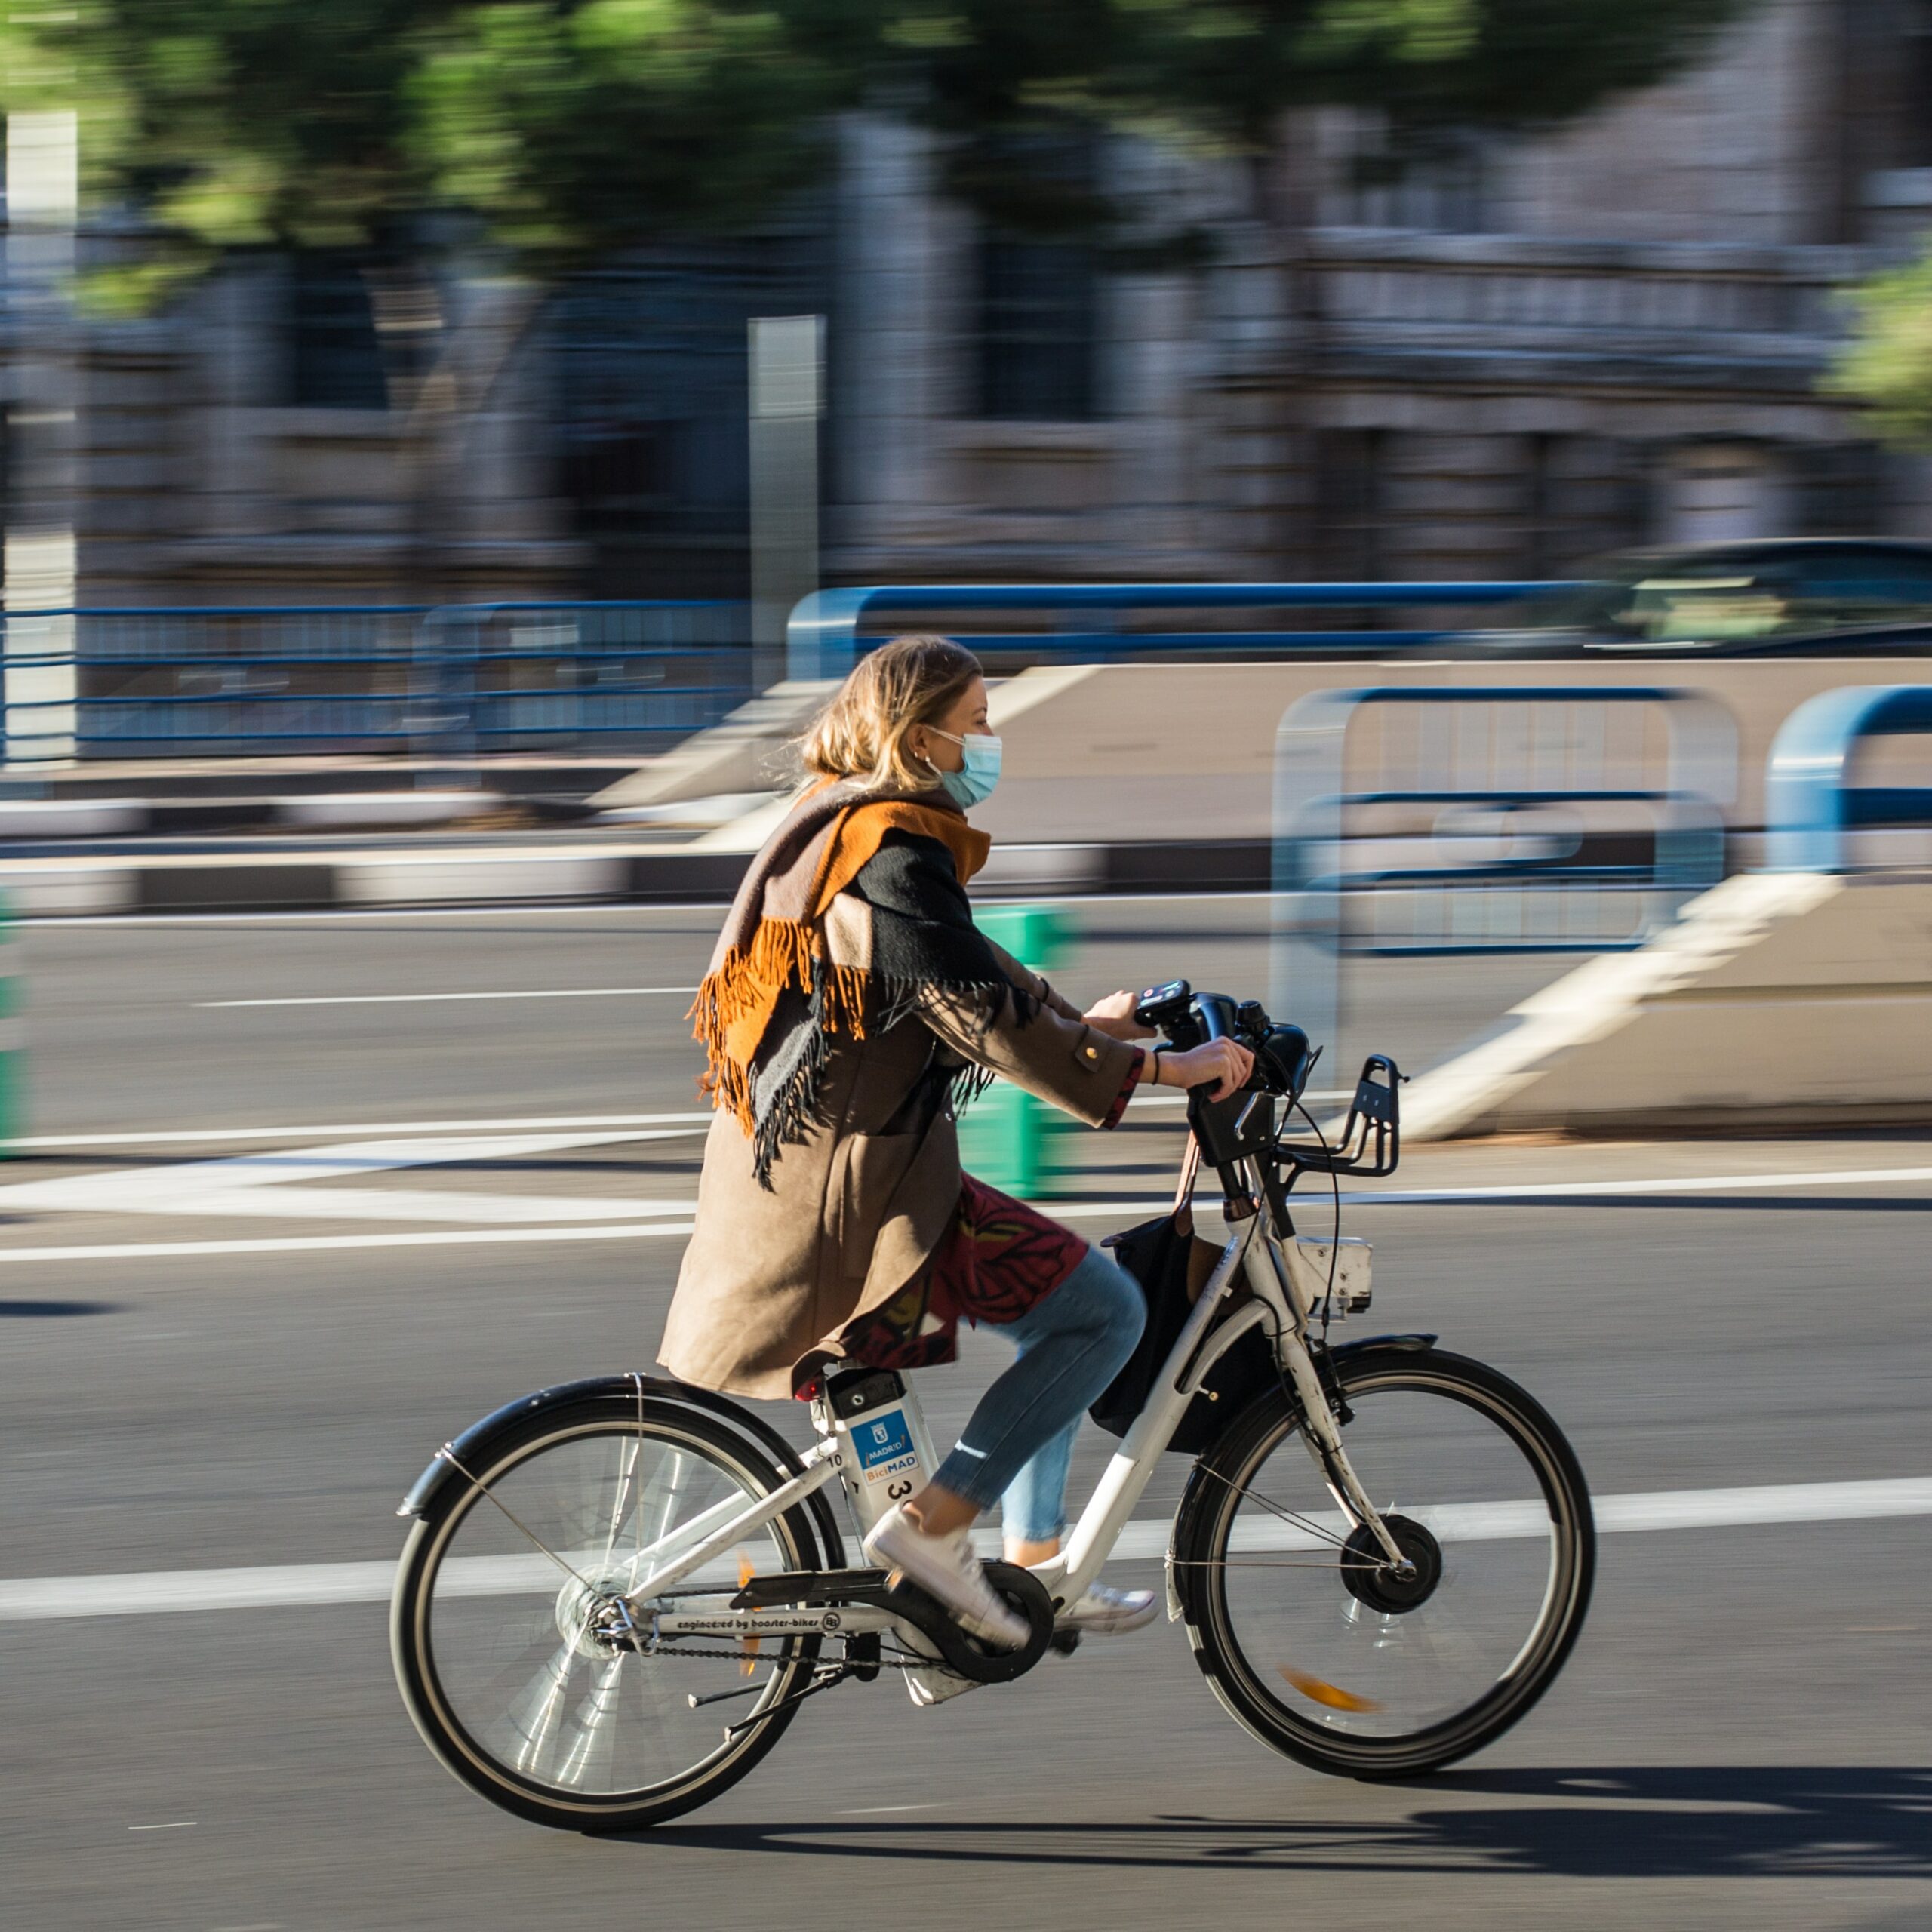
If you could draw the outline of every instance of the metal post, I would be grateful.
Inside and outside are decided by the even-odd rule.
[[[750,549],[754,689],[761,692],[786,677],[786,620],[795,605],[817,589],[819,565],[818,446],[823,412],[825,318],[815,315],[752,318],[749,324],[749,374]]]
[[[11,1154],[24,1125],[24,1024],[20,1015],[17,974],[21,952],[16,932],[16,915],[11,897],[0,893],[0,1158]]]
[[[1341,1060],[1346,992],[1340,961],[1345,952],[1463,954],[1629,950],[1674,916],[1683,900],[1723,876],[1724,807],[1734,787],[1737,733],[1727,712],[1700,694],[1664,687],[1373,687],[1314,692],[1287,708],[1277,729],[1273,781],[1270,1007]],[[1346,815],[1351,806],[1392,805],[1433,813],[1432,841],[1444,834],[1444,811],[1463,800],[1495,814],[1556,807],[1641,804],[1654,814],[1654,853],[1647,866],[1588,865],[1541,889],[1604,898],[1605,884],[1645,895],[1635,934],[1584,935],[1559,918],[1554,931],[1536,929],[1542,910],[1515,900],[1500,930],[1496,897],[1537,886],[1536,860],[1521,854],[1363,871],[1349,866]],[[1349,727],[1363,707],[1391,705],[1447,715],[1444,731],[1419,733],[1414,755],[1392,761],[1385,743],[1381,768],[1367,789],[1346,776]],[[1669,737],[1663,783],[1612,782],[1598,726],[1613,709],[1662,708]],[[1352,895],[1420,887],[1443,897],[1446,912],[1436,933],[1401,944],[1349,934]],[[1504,748],[1497,721],[1512,706],[1522,710],[1521,743]],[[1457,885],[1480,887],[1484,897],[1460,905]],[[1580,710],[1592,728],[1578,741]]]
[[[967,1168],[989,1185],[1023,1198],[1048,1191],[1050,1176],[1044,1155],[1055,1124],[1045,1104],[1017,1086],[1001,1079],[974,1100],[959,1116],[961,1158]],[[1009,905],[975,908],[974,922],[986,936],[1035,972],[1057,968],[1063,963],[1072,937],[1066,916],[1046,906]]]
[[[77,116],[72,109],[16,113],[7,118],[7,277],[16,334],[17,401],[8,420],[11,515],[5,534],[5,746],[8,764],[69,762],[77,753],[78,690],[75,660],[76,428],[79,370],[71,294],[78,205]]]

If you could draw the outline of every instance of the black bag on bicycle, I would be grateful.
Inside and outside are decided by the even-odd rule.
[[[1123,1437],[1138,1417],[1222,1251],[1195,1235],[1191,1193],[1198,1153],[1190,1140],[1174,1208],[1168,1214],[1137,1226],[1103,1244],[1140,1286],[1147,1300],[1147,1319],[1141,1337],[1123,1368],[1089,1409],[1092,1420],[1109,1433]],[[1212,1444],[1238,1411],[1274,1381],[1276,1371],[1266,1339],[1260,1330],[1251,1330],[1215,1365],[1183,1414],[1167,1447],[1196,1455]]]

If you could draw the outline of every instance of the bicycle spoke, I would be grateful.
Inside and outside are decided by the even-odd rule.
[[[1292,1416],[1283,1414],[1237,1463],[1202,1463],[1220,1493],[1207,1506],[1212,1540],[1176,1561],[1195,1574],[1211,1614],[1204,1632],[1237,1671],[1245,1711],[1264,1712],[1299,1738],[1321,1740],[1317,1753],[1433,1737],[1460,1717],[1506,1706],[1548,1650],[1551,1620],[1564,1604],[1563,1567],[1575,1540],[1527,1438],[1502,1424],[1474,1364],[1444,1374],[1423,1363],[1361,1378],[1349,1389],[1351,1460],[1404,1561],[1398,1567],[1364,1549],[1360,1530],[1337,1533],[1327,1478]],[[1546,1512],[1551,1534],[1531,1539],[1512,1527],[1530,1503]],[[1349,1700],[1337,1702],[1320,1693],[1321,1686],[1342,1686]]]
[[[630,1654],[619,1651],[600,1669],[590,1689],[572,1715],[577,1737],[557,1773],[559,1782],[577,1786],[582,1786],[592,1767],[606,1768],[613,1749],[620,1676]]]
[[[511,1732],[523,1741],[514,1761],[518,1769],[528,1772],[537,1767],[549,1743],[565,1698],[574,1647],[565,1644],[554,1652],[531,1679],[524,1698],[508,1713]]]
[[[488,1484],[451,1456],[465,1485],[428,1582],[427,1635],[441,1704],[469,1753],[485,1758],[519,1789],[593,1802],[659,1790],[685,1791],[715,1759],[728,1764],[756,1746],[726,1744],[714,1714],[691,1706],[724,1688],[744,1695],[737,1708],[756,1718],[796,1689],[809,1640],[796,1635],[765,1637],[755,1682],[742,1679],[743,1646],[716,1641],[659,1647],[649,1642],[649,1620],[628,1644],[595,1635],[599,1609],[625,1587],[624,1573],[662,1568],[758,1502],[778,1478],[761,1463],[737,1464],[727,1450],[655,1424],[568,1430],[518,1460],[490,1455]],[[812,1559],[781,1518],[742,1532],[744,1558],[758,1575],[808,1567]],[[716,1596],[738,1570],[737,1555],[682,1580],[688,1597]],[[476,1575],[499,1576],[522,1564],[534,1580],[509,1591],[475,1589]]]
[[[1256,1503],[1260,1508],[1308,1535],[1338,1548],[1346,1547],[1346,1538],[1309,1519],[1301,1513],[1275,1502],[1244,1485],[1233,1483],[1219,1472],[1203,1466],[1206,1472],[1235,1492],[1241,1500]]]
[[[465,1469],[446,1444],[441,1454],[471,1485],[472,1488],[492,1503],[540,1553],[562,1571],[591,1591],[592,1587],[577,1570],[549,1547],[516,1516],[493,1492]]]
[[[611,1554],[629,1508],[632,1481],[645,1446],[641,1434],[633,1442],[620,1447],[620,1457],[622,1464],[617,1495],[613,1503],[602,1558],[598,1566],[600,1574],[608,1574]]]

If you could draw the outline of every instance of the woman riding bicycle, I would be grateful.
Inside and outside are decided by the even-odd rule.
[[[1017,1647],[1028,1629],[986,1580],[967,1531],[998,1500],[1009,1561],[1038,1565],[1057,1552],[1071,1449],[1081,1414],[1126,1361],[1145,1321],[1142,1291],[1110,1257],[1031,1208],[961,1172],[953,1102],[998,1074],[1094,1127],[1112,1127],[1140,1082],[1231,1093],[1248,1078],[1252,1056],[1232,1040],[1149,1056],[1137,1046],[1132,995],[1117,992],[1084,1014],[976,930],[964,888],[990,848],[964,814],[990,794],[999,772],[1001,741],[988,731],[986,687],[977,658],[947,639],[901,637],[863,659],[807,736],[803,752],[813,782],[755,860],[737,896],[693,1012],[717,1112],[706,1143],[695,1222],[659,1358],[675,1375],[700,1386],[755,1398],[810,1395],[829,1371],[849,1365],[903,1370],[955,1360],[958,1319],[993,1327],[1018,1349],[925,1488],[887,1514],[865,1540],[868,1558],[924,1588],[986,1642]],[[1097,1586],[1062,1613],[1061,1625],[1097,1635],[1137,1628],[1155,1614],[1152,1595]]]

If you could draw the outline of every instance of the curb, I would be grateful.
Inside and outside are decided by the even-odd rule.
[[[513,847],[380,854],[306,851],[291,856],[174,854],[82,860],[56,857],[0,861],[0,888],[24,918],[167,912],[281,912],[490,905],[511,902],[723,903],[730,900],[751,860],[748,853],[605,845],[533,849]],[[974,886],[987,896],[1254,890],[1267,885],[1270,855],[1266,840],[1015,845],[998,848]]]
[[[0,840],[72,839],[254,830],[401,829],[451,824],[531,801],[475,791],[328,792],[285,797],[224,797],[187,800],[137,797],[34,800],[0,798]]]

